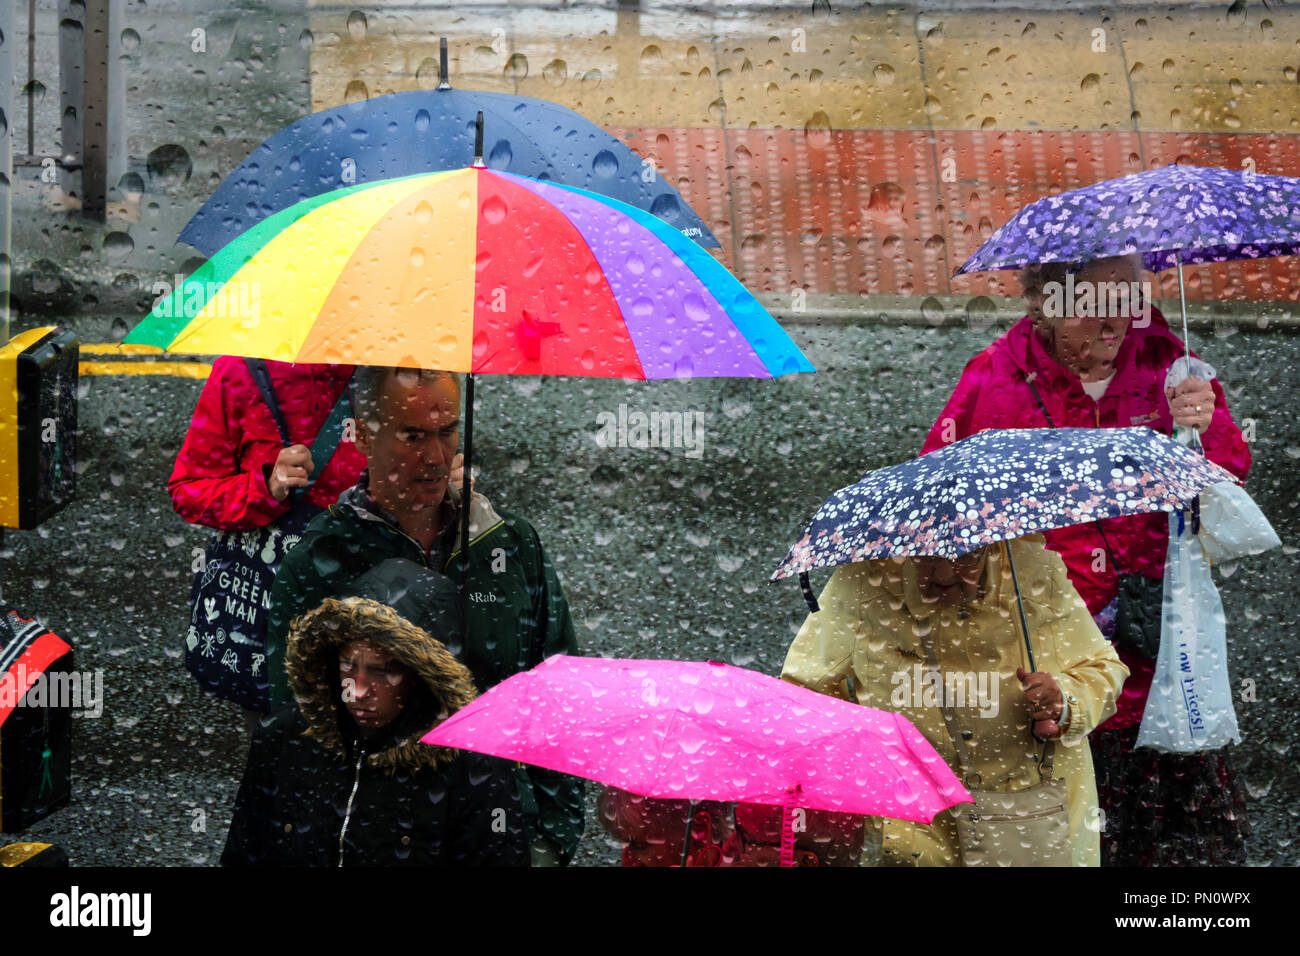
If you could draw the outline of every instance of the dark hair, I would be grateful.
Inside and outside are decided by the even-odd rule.
[[[442,370],[414,369],[380,366],[359,366],[355,368],[350,385],[351,395],[355,417],[360,424],[379,420],[380,395],[384,385],[390,375],[400,373],[418,376],[419,384],[432,383],[445,376],[455,381],[459,395],[463,394],[462,378],[458,373]]]

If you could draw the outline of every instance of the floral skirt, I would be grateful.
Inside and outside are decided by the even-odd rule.
[[[1116,730],[1096,730],[1090,736],[1100,806],[1104,814],[1101,836],[1101,861],[1103,866],[1214,866],[1245,864],[1245,841],[1250,828],[1244,813],[1244,794],[1224,750],[1185,755],[1163,753],[1147,748],[1135,749],[1138,726]]]

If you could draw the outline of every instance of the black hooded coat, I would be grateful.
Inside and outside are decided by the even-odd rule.
[[[420,737],[476,696],[472,676],[443,646],[390,609],[370,600],[331,599],[296,622],[286,667],[298,704],[280,711],[255,732],[222,860],[223,865],[304,866],[528,866],[529,856],[512,764],[497,758],[421,744]],[[343,704],[338,668],[338,648],[356,637],[365,637],[413,671],[419,682],[396,720],[365,740]]]

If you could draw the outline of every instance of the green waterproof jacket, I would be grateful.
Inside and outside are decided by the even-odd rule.
[[[566,598],[534,528],[524,518],[494,509],[481,494],[473,494],[471,507],[468,629],[463,644],[458,636],[438,635],[471,671],[480,692],[554,654],[579,654]],[[337,503],[311,521],[302,539],[283,559],[271,594],[267,638],[267,666],[272,712],[291,702],[284,666],[285,644],[290,622],[328,597],[344,594],[353,580],[387,558],[402,558],[430,567],[430,559],[418,542],[406,534],[392,517],[374,505],[360,485],[344,493]],[[582,780],[539,768],[519,768],[519,796],[531,834],[545,836],[567,861],[583,832],[584,797]],[[459,542],[444,566],[436,569],[460,581],[461,550]]]

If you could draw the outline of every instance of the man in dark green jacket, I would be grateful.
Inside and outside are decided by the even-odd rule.
[[[311,522],[301,542],[283,559],[270,600],[267,671],[273,711],[289,701],[284,665],[285,640],[291,621],[329,597],[344,594],[353,580],[387,558],[403,558],[446,573],[459,582],[461,573],[460,492],[448,481],[459,440],[460,387],[452,373],[358,367],[353,394],[358,423],[356,440],[369,465],[356,486],[341,495],[338,502]],[[533,528],[524,518],[494,509],[481,494],[471,496],[467,632],[462,643],[448,639],[448,648],[470,669],[480,692],[556,653],[578,654],[576,639],[564,592]],[[520,800],[529,825],[535,862],[567,861],[583,831],[583,784],[575,778],[532,767],[518,770]],[[310,469],[293,469],[279,479],[289,487],[306,482]]]

